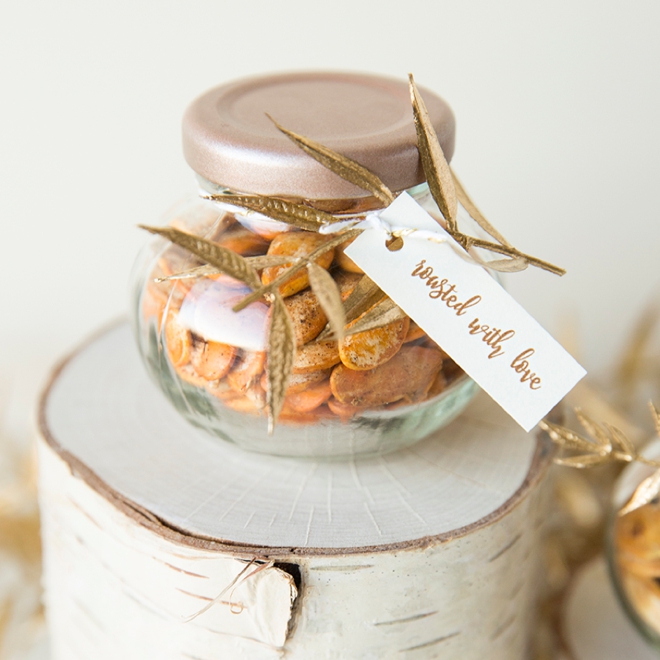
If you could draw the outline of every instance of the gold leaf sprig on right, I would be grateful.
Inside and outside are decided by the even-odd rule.
[[[419,151],[422,164],[431,194],[445,220],[447,232],[467,251],[474,247],[501,254],[508,258],[483,263],[494,270],[506,271],[521,270],[531,265],[558,275],[565,275],[565,270],[548,262],[524,253],[513,247],[484,217],[469,197],[451,169],[445,157],[434,129],[424,102],[417,88],[412,74],[409,74],[409,84]],[[479,239],[465,234],[459,230],[457,220],[457,210],[459,201],[470,215],[496,242]]]
[[[631,440],[618,428],[608,423],[599,424],[577,408],[575,412],[588,437],[546,420],[540,421],[540,426],[565,453],[553,460],[557,464],[582,469],[612,463],[621,462],[626,463],[637,462],[657,469],[652,475],[642,481],[624,507],[619,511],[619,515],[624,515],[652,501],[660,495],[660,461],[649,458],[638,452]],[[660,437],[660,412],[651,402],[650,406],[658,436]]]
[[[649,459],[638,452],[630,439],[618,428],[608,423],[599,424],[579,409],[575,409],[576,416],[587,433],[586,437],[568,428],[553,423],[547,420],[542,420],[539,425],[557,445],[568,453],[554,459],[554,463],[579,468],[585,468],[615,462],[622,462],[629,463],[635,461],[660,468],[660,462]],[[660,424],[657,409],[651,404],[651,408],[656,420],[656,424]]]

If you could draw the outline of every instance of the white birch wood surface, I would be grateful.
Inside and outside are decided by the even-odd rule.
[[[192,428],[181,419],[146,376],[127,327],[121,324],[92,341],[63,366],[46,394],[41,413],[40,484],[46,566],[46,599],[54,660],[122,659],[126,660],[321,659],[440,658],[444,660],[525,660],[533,621],[541,528],[547,499],[540,485],[548,460],[547,452],[483,395],[456,422],[418,445],[380,458],[346,462],[301,461],[247,453]],[[225,590],[247,565],[261,571]],[[209,610],[187,623],[186,618],[208,605]]]
[[[484,394],[456,422],[413,447],[381,458],[341,462],[321,462],[273,457],[244,452],[187,424],[148,379],[127,326],[121,325],[101,336],[64,366],[47,397],[45,415],[50,436],[63,450],[75,457],[119,495],[186,533],[248,545],[313,548],[351,548],[396,543],[449,533],[479,521],[506,503],[526,479],[536,447],[535,438],[523,431]]]
[[[42,444],[40,459],[41,467],[40,495],[45,545],[45,586],[53,659],[58,660],[115,660],[120,659],[167,660],[181,657],[208,660],[223,658],[279,658],[286,636],[292,607],[297,591],[290,575],[279,569],[263,570],[221,596],[222,591],[246,568],[248,562],[191,547],[176,545],[137,524],[79,479],[72,477],[67,465],[49,448]],[[219,596],[221,601],[192,620],[186,621]]]

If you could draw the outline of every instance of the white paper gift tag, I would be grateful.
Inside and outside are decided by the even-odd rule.
[[[531,430],[575,385],[587,373],[483,268],[465,260],[459,253],[462,249],[411,196],[404,193],[378,215],[392,226],[402,226],[435,232],[446,238],[446,242],[438,243],[414,233],[404,238],[404,245],[399,251],[391,251],[385,246],[386,233],[376,230],[364,231],[346,250],[346,254],[398,305],[472,378],[527,431]]]

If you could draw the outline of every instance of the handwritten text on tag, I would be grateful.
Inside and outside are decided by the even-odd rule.
[[[387,250],[384,231],[366,230],[346,249],[346,254],[437,343],[505,410],[527,431],[534,427],[548,412],[587,372],[480,266],[468,262],[459,255],[461,249],[426,211],[404,192],[387,208],[378,215],[389,224],[436,232],[447,238],[446,242],[440,243],[412,234],[404,238],[404,246],[398,251]]]

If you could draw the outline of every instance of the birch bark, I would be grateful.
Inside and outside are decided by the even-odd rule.
[[[547,446],[518,429],[487,397],[480,397],[466,414],[439,434],[405,451],[379,458],[344,463],[300,461],[249,454],[200,434],[178,417],[144,375],[126,328],[121,325],[98,338],[69,360],[55,377],[44,398],[41,411],[40,494],[43,519],[46,601],[55,659],[193,660],[293,658],[300,659],[413,658],[524,660],[532,624],[541,532],[547,497],[541,484],[549,459]]]

